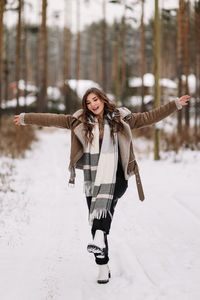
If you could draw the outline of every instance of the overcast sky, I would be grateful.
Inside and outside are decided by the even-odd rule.
[[[82,29],[85,25],[93,21],[97,21],[101,19],[103,14],[102,11],[102,0],[88,0],[86,4],[85,0],[80,0],[81,4],[81,11],[80,24]],[[47,21],[49,25],[52,24],[63,26],[64,24],[64,18],[65,2],[70,0],[48,0],[47,17]],[[39,14],[41,10],[41,6],[42,0],[30,0],[26,1],[32,4],[32,8],[28,5],[26,5],[26,18],[31,22],[36,22],[38,23],[40,19]],[[108,22],[113,22],[114,18],[119,19],[123,14],[123,5],[116,5],[108,3],[106,9],[106,17]],[[145,0],[145,20],[149,19],[154,13],[154,0]],[[76,31],[76,0],[72,0],[71,15],[71,27],[73,31]],[[176,8],[178,5],[178,0],[160,0],[159,3],[160,7],[169,8]],[[17,18],[16,13],[6,13],[5,18],[5,23],[10,24],[10,25],[16,23]],[[134,6],[134,12],[127,11],[128,16],[133,16],[139,21],[141,13],[141,9],[140,5]],[[60,17],[57,19],[54,17],[57,11]],[[126,0],[128,4],[134,0]],[[68,21],[70,22],[70,17],[68,17]]]

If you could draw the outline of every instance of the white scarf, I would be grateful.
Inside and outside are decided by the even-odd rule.
[[[92,143],[88,143],[88,144],[84,150],[83,168],[84,172],[84,176],[85,190],[86,196],[91,196],[92,198],[90,210],[90,214],[89,218],[91,225],[94,218],[106,217],[108,211],[109,212],[113,197],[116,179],[116,175],[118,159],[118,139],[116,131],[114,134],[114,139],[115,143],[113,143],[110,127],[107,120],[104,119],[104,132],[101,150],[101,152],[99,148],[99,127],[98,122],[95,118],[94,126],[92,132],[94,136]]]

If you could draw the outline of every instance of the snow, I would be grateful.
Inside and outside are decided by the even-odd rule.
[[[168,78],[160,78],[159,83],[160,81],[160,86],[165,87],[172,89],[177,89],[177,84],[173,81]],[[146,73],[144,76],[144,86],[151,87],[155,86],[154,85],[154,75],[150,73]],[[132,87],[138,87],[142,85],[142,82],[141,77],[134,77],[129,79],[129,86]]]
[[[61,94],[59,88],[55,87],[53,87],[49,86],[47,89],[47,94],[49,98],[55,100],[59,100],[61,96]]]
[[[200,287],[199,283],[200,271],[200,209],[198,185],[200,174],[200,166],[197,162],[200,158],[200,153],[196,151],[185,151],[175,156],[162,153],[162,160],[155,162],[152,158],[152,143],[147,143],[142,139],[135,139],[135,146],[146,198],[144,202],[139,202],[134,177],[130,179],[128,190],[124,197],[119,200],[116,209],[109,238],[110,252],[110,266],[112,277],[108,285],[100,285],[96,284],[97,269],[93,256],[86,251],[87,244],[90,240],[90,229],[87,219],[88,214],[85,198],[83,192],[83,178],[81,170],[77,172],[75,189],[68,187],[68,175],[67,167],[69,162],[70,142],[70,132],[60,129],[46,128],[37,132],[39,141],[33,143],[32,150],[26,151],[26,158],[13,160],[1,156],[0,161],[1,172],[7,173],[7,180],[3,186],[8,192],[0,190],[0,282],[1,300],[42,300],[46,299],[61,300],[67,299],[82,300],[120,300],[124,299],[167,300],[196,300],[200,299]]]
[[[196,89],[196,76],[194,74],[190,74],[188,77],[188,81],[189,91],[191,93],[195,93]],[[184,75],[182,75],[182,80],[185,81],[186,81],[186,76]]]
[[[38,90],[38,88],[34,85],[28,82],[25,84],[25,81],[22,79],[20,79],[18,85],[19,85],[19,89],[24,90],[26,89],[28,92],[37,92]]]
[[[91,80],[81,80],[72,79],[68,80],[68,83],[71,89],[76,90],[77,90],[77,93],[80,99],[82,99],[82,98],[85,93],[87,89],[94,87],[101,89],[100,85],[97,83]]]
[[[82,98],[87,90],[94,87],[99,89],[102,90],[101,86],[98,83],[91,80],[81,80],[71,79],[67,81],[71,89],[76,90],[79,98],[82,99]],[[115,96],[113,94],[109,93],[107,93],[107,97],[112,101],[115,101]]]
[[[135,106],[140,106],[142,102],[142,97],[138,95],[139,96],[132,96],[128,98],[127,97],[127,101],[130,105]],[[145,95],[144,98],[144,103],[147,104],[154,99],[152,95]]]
[[[160,81],[160,86],[165,87],[172,89],[176,89],[177,88],[177,84],[173,81],[168,78],[160,78],[159,83]],[[153,87],[154,85],[154,75],[151,73],[146,73],[143,78],[144,80],[144,86],[149,87]],[[139,87],[143,84],[142,83],[141,77],[134,77],[129,79],[129,86],[132,87]]]
[[[144,86],[151,87],[154,85],[154,75],[150,73],[145,73],[143,77],[144,81]],[[142,82],[141,77],[134,77],[129,79],[129,86],[132,87],[136,87],[141,86]]]
[[[32,95],[27,95],[26,100],[25,97],[21,96],[19,98],[19,106],[24,106],[26,104],[27,106],[30,105],[36,101],[36,96]],[[14,99],[6,101],[7,102],[3,101],[2,103],[2,107],[3,109],[9,107],[16,107],[17,105],[17,100],[15,97]]]
[[[168,78],[161,78],[159,79],[160,85],[162,87],[176,90],[178,87],[177,82],[174,81]],[[189,92],[193,94],[194,92],[195,94],[196,86],[196,77],[194,74],[190,74],[188,77]],[[153,87],[154,85],[154,75],[151,73],[148,73],[144,74],[144,86],[149,87]],[[141,77],[134,77],[129,79],[129,86],[132,87],[139,87],[143,84],[142,83]],[[186,80],[186,76],[184,75],[182,75],[182,80],[184,81]]]
[[[177,84],[173,81],[167,78],[162,78],[158,81],[160,82],[160,86],[172,89],[177,89]]]

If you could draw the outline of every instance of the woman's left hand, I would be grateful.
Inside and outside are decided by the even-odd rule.
[[[184,95],[180,97],[179,100],[180,104],[183,106],[184,106],[188,105],[188,101],[190,101],[190,96],[188,95]]]

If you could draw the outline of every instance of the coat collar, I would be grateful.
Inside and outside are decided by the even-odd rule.
[[[126,134],[129,138],[130,141],[132,137],[132,136],[129,125],[123,120],[126,116],[130,115],[131,111],[124,107],[122,107],[118,109],[120,113],[124,127],[125,132]],[[83,146],[84,148],[86,145],[84,130],[84,126],[82,122],[80,124],[75,127],[74,132],[77,137]],[[82,112],[82,109],[81,109],[77,111],[73,114],[73,118],[74,117],[78,119]],[[124,137],[119,131],[118,135],[119,139],[124,139]]]
[[[72,115],[73,117],[78,119],[82,113],[83,111],[83,109],[80,109],[77,111]]]
[[[131,111],[125,107],[121,107],[117,109],[119,110],[119,111],[122,119],[126,117],[127,115],[131,114]],[[80,109],[74,113],[73,116],[74,118],[78,119],[82,113],[83,111],[83,109]]]

